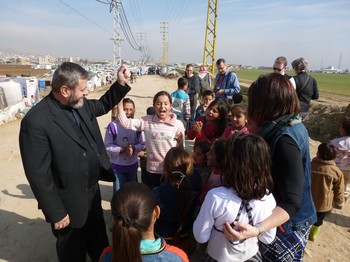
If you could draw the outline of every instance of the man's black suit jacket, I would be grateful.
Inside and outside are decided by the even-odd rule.
[[[89,171],[88,159],[86,149],[88,145],[74,127],[67,116],[63,111],[51,93],[29,111],[22,121],[19,138],[21,155],[25,173],[38,203],[44,214],[47,221],[51,223],[55,223],[61,220],[69,213],[70,219],[70,226],[74,228],[81,228],[86,222],[90,201],[88,193]],[[86,125],[95,140],[101,154],[99,158],[101,169],[100,176],[108,174],[111,168],[96,117],[106,114],[130,91],[130,87],[121,85],[116,81],[107,92],[98,100],[89,100],[84,97],[84,105],[77,110],[81,119]]]

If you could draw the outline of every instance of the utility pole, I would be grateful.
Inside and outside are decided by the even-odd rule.
[[[218,6],[219,0],[208,0],[208,4],[207,21],[206,26],[205,41],[204,46],[203,65],[208,65],[207,59],[208,61],[208,58],[211,63],[211,72],[213,76],[214,74],[215,63],[216,51],[217,22],[218,14]]]
[[[341,51],[339,56],[338,69],[341,70],[342,58],[342,51]]]
[[[146,52],[144,44],[146,37],[146,33],[140,32],[141,33],[137,33],[137,37],[139,41],[141,50],[140,49],[141,53],[141,64],[145,64],[144,63],[146,59]]]
[[[120,23],[121,25],[120,10],[121,0],[111,0],[110,11],[114,10],[114,37],[109,40],[113,40],[114,46],[113,56],[113,60],[115,68],[119,68],[121,65],[121,40],[122,42],[121,35],[121,30]]]
[[[168,64],[168,22],[163,21],[162,23],[161,21],[161,29],[163,44],[162,61],[162,65],[164,66]]]

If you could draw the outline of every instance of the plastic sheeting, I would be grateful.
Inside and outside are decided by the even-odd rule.
[[[5,97],[7,106],[10,107],[22,101],[22,97],[21,86],[20,84],[11,80],[6,81],[0,82],[0,87],[2,88],[4,96]]]

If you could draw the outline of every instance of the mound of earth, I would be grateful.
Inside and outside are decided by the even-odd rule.
[[[304,123],[308,130],[310,138],[322,142],[326,142],[339,136],[339,129],[342,119],[346,114],[350,113],[350,104],[348,107],[344,106],[340,106],[327,104],[313,104],[310,109],[309,114],[305,120],[304,119]]]

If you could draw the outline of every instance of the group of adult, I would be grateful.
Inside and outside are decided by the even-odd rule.
[[[190,98],[191,114],[191,118],[189,122],[189,128],[193,125],[194,121],[195,111],[197,107],[197,102],[203,92],[203,91],[212,89],[215,93],[215,98],[229,99],[233,99],[234,95],[240,93],[240,86],[236,73],[230,70],[224,58],[221,58],[216,61],[217,73],[214,83],[212,87],[212,75],[208,72],[206,67],[201,66],[197,76],[194,72],[194,68],[192,64],[188,64],[185,69],[184,77],[189,81],[187,92]],[[291,76],[286,74],[288,62],[284,56],[280,56],[275,59],[273,66],[273,72],[283,75],[289,79],[297,93],[301,108],[300,116],[304,119],[307,115],[311,105],[311,100],[316,100],[319,98],[319,94],[317,82],[312,76],[307,73],[308,62],[302,57],[294,60],[291,64],[296,76]]]
[[[319,97],[318,85],[316,80],[311,76],[307,72],[308,62],[302,57],[294,60],[291,64],[294,71],[296,75],[294,76],[290,76],[286,74],[287,66],[288,63],[286,58],[284,56],[280,56],[276,58],[273,67],[273,71],[276,73],[281,74],[288,78],[291,82],[297,93],[301,108],[300,116],[304,119],[307,115],[311,105],[311,100],[317,100]]]
[[[184,77],[188,79],[188,87],[186,92],[189,94],[190,99],[191,113],[191,117],[187,128],[190,129],[194,123],[195,116],[195,112],[197,108],[197,102],[200,97],[199,96],[206,90],[213,90],[215,94],[215,98],[228,99],[232,99],[234,95],[240,93],[240,88],[238,78],[236,74],[228,68],[226,61],[222,57],[216,61],[216,65],[218,72],[215,78],[214,87],[212,87],[212,76],[207,70],[205,66],[200,67],[198,75],[194,74],[194,68],[192,64],[188,64],[185,69]]]
[[[53,76],[52,83],[52,91],[29,112],[22,121],[19,140],[22,159],[25,173],[36,198],[57,239],[56,246],[57,254],[60,261],[85,261],[87,252],[92,261],[98,261],[103,249],[109,245],[101,205],[101,197],[98,180],[114,181],[115,177],[111,169],[96,118],[109,112],[131,90],[127,83],[128,77],[126,68],[122,66],[118,71],[118,79],[99,100],[86,100],[88,73],[80,66],[73,63],[65,62],[58,67]],[[277,206],[270,217],[255,226],[236,223],[234,229],[230,225],[233,221],[227,221],[224,228],[224,233],[229,240],[242,240],[259,235],[272,228],[277,227],[276,239],[269,245],[262,244],[260,250],[264,261],[301,261],[311,225],[316,221],[316,214],[310,190],[310,162],[308,133],[298,114],[310,106],[304,107],[297,90],[302,84],[305,101],[318,97],[318,92],[308,97],[306,90],[317,89],[316,81],[305,72],[305,61],[301,59],[291,65],[300,71],[294,78],[296,90],[289,78],[283,75],[286,65],[277,58],[274,67],[275,73],[261,76],[250,86],[248,93],[249,106],[248,110],[249,128],[251,132],[261,135],[270,146],[273,166],[272,171],[274,186],[273,194],[277,202]],[[218,69],[214,87],[216,98],[230,98],[240,91],[237,75],[228,69],[224,59],[219,59],[216,64]],[[186,76],[189,80],[189,92],[191,99],[191,105],[195,110],[199,86],[199,78],[194,78],[193,67],[189,64],[186,68]]]

